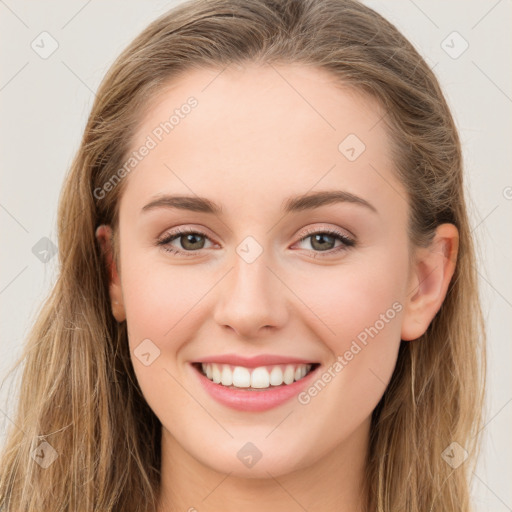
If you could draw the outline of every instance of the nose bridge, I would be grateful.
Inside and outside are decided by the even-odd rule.
[[[257,334],[260,328],[268,326],[275,327],[281,326],[286,319],[286,299],[283,286],[273,273],[268,267],[271,263],[269,253],[251,237],[248,237],[238,245],[232,260],[232,270],[226,276],[220,290],[221,298],[216,302],[215,319],[219,325],[230,326],[239,334],[245,336],[251,336]]]

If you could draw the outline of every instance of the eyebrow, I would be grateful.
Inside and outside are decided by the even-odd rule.
[[[290,213],[313,209],[328,205],[339,203],[350,203],[362,206],[378,214],[376,207],[364,199],[349,192],[335,190],[333,191],[321,191],[288,198],[282,203],[282,209],[284,213]],[[175,209],[219,215],[222,215],[222,207],[209,199],[197,196],[167,195],[162,195],[157,197],[147,204],[142,209],[142,213],[151,210],[158,208],[164,208]]]

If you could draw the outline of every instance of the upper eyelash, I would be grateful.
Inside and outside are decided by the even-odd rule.
[[[318,229],[309,228],[300,239],[300,242],[312,235],[317,234],[326,234],[334,236],[340,238],[346,245],[351,246],[355,245],[355,240],[351,238],[347,235],[337,230],[332,228],[322,229]]]
[[[346,250],[351,247],[355,246],[355,240],[349,237],[345,234],[337,230],[332,228],[323,229],[319,229],[309,228],[299,240],[301,242],[307,238],[313,235],[318,234],[325,234],[333,236],[341,240],[343,243],[342,245],[336,248],[331,249],[327,251],[312,251],[313,256],[311,256],[315,258],[320,257],[327,257],[337,253],[341,250]]]
[[[200,231],[189,228],[177,228],[174,232],[166,234],[165,236],[157,241],[157,245],[162,247],[162,249],[168,252],[182,254],[180,255],[191,256],[197,251],[184,251],[173,248],[167,247],[165,245],[185,234],[197,234],[209,238],[206,234]]]
[[[313,235],[318,234],[325,234],[333,236],[339,239],[343,242],[343,245],[336,248],[325,251],[326,255],[332,255],[340,250],[344,250],[355,245],[355,240],[349,237],[345,234],[332,228],[328,229],[308,229],[299,240],[301,242]],[[191,228],[178,229],[171,233],[166,234],[165,236],[157,241],[157,245],[162,247],[165,251],[187,256],[191,256],[198,251],[185,251],[173,248],[166,247],[167,244],[185,234],[196,234],[209,239],[208,235],[198,230]],[[313,257],[324,256],[323,251],[313,251],[314,255]]]

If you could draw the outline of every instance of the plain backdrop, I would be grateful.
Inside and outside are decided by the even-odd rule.
[[[0,277],[0,380],[20,353],[27,332],[56,277],[57,256],[45,263],[37,254],[45,237],[56,243],[56,209],[63,178],[77,149],[99,82],[117,55],[150,21],[179,2],[138,0],[52,0],[43,2],[0,0],[0,161],[1,177],[0,200],[1,250]],[[473,494],[478,512],[512,511],[512,444],[510,435],[512,422],[511,348],[512,286],[512,175],[510,171],[512,138],[512,71],[512,4],[511,0],[448,1],[444,0],[366,0],[366,4],[380,12],[404,33],[426,59],[438,76],[458,125],[463,143],[472,227],[479,247],[479,277],[489,344],[487,418],[482,456],[473,477]],[[0,445],[13,414],[16,392],[8,380],[0,392]]]

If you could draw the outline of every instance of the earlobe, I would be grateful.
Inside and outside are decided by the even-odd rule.
[[[435,236],[430,246],[426,248],[417,248],[415,256],[415,261],[411,270],[408,292],[405,302],[401,336],[401,340],[408,341],[416,339],[423,335],[442,305],[455,270],[458,251],[459,237],[457,228],[452,224],[441,224],[436,230]]]
[[[111,301],[111,306],[113,315],[119,323],[127,319],[126,318],[121,283],[117,267],[113,257],[112,236],[112,230],[109,225],[103,224],[96,229],[96,237],[100,245],[102,251],[103,259],[107,269],[109,278],[109,293]]]

